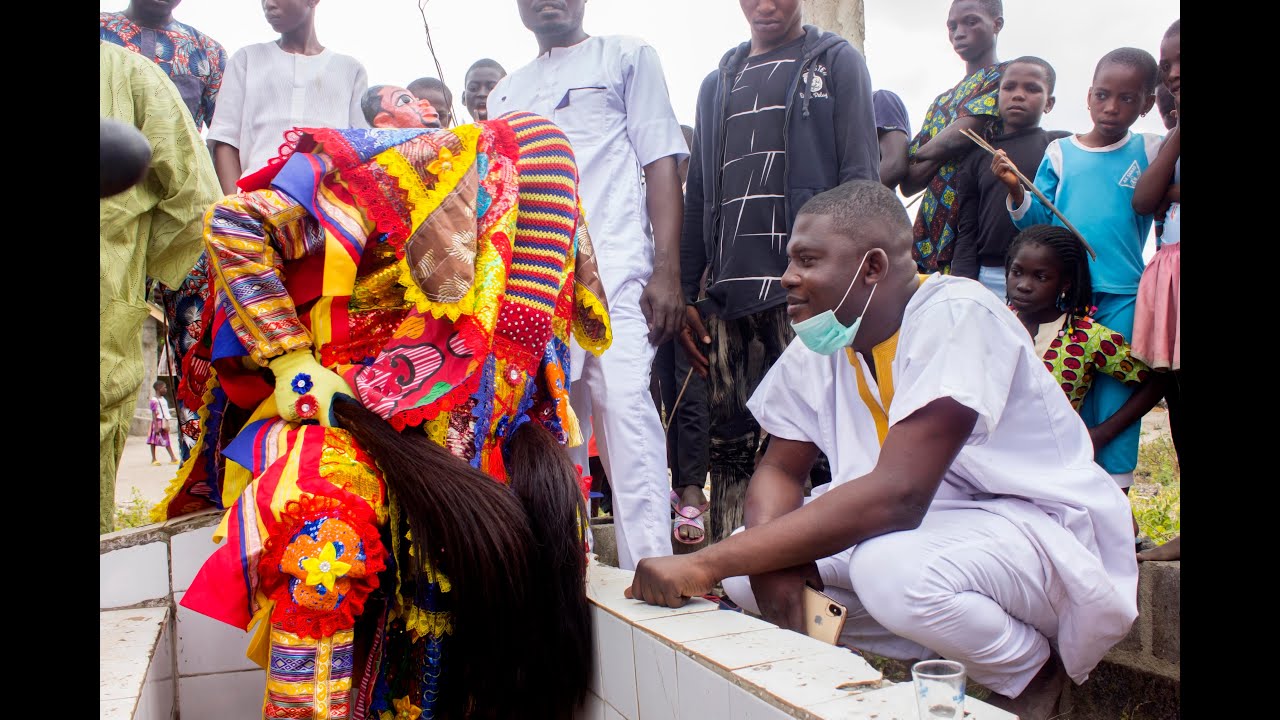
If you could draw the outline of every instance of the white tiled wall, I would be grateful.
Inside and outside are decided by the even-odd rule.
[[[170,592],[168,550],[167,544],[161,540],[142,545],[115,550],[100,555],[100,608],[112,608],[127,607],[149,600],[166,598]]]
[[[711,602],[692,600],[681,609],[651,607],[623,597],[623,589],[629,585],[631,573],[592,564],[587,582],[596,632],[596,649],[594,689],[578,716],[579,720],[776,720],[802,715],[832,720],[916,720],[913,687],[908,683],[894,685],[882,682],[882,675],[860,656],[742,614],[716,610]],[[1014,716],[975,700],[966,703],[966,720],[1014,720]]]
[[[100,613],[100,716],[109,720],[129,720],[147,716],[134,711],[139,709],[146,713],[163,711],[164,693],[156,686],[161,680],[161,672],[151,673],[153,654],[159,662],[168,661],[172,668],[171,657],[165,654],[160,645],[168,642],[169,611],[166,607],[111,610]]]
[[[197,675],[258,669],[257,665],[246,657],[250,633],[181,606],[180,602],[186,592],[175,592],[174,599],[176,608],[178,649],[177,668],[179,676]]]
[[[182,720],[248,720],[261,717],[266,678],[264,670],[260,670],[181,677],[179,681],[180,711]]]
[[[693,599],[680,609],[654,607],[622,597],[632,573],[592,564],[588,579],[596,646],[589,695],[576,720],[779,720],[806,711],[816,717],[883,720],[915,718],[914,697],[910,684],[880,687],[881,674],[857,655],[739,613],[725,612],[706,600]],[[178,609],[174,617],[164,608],[102,612],[105,652],[108,618],[119,612],[166,614],[154,659],[146,652],[110,663],[103,652],[101,716],[113,720],[172,720],[176,695],[182,720],[217,720],[260,717],[266,674],[244,656],[249,634],[177,606],[200,566],[214,549],[211,526],[186,531],[171,538],[102,554],[101,598],[104,609],[170,596]],[[969,701],[965,720],[1013,720],[1013,716],[976,701]],[[145,633],[129,631],[121,637],[141,642]],[[139,678],[115,686],[112,682],[132,673]],[[174,634],[177,654],[174,658],[169,635]],[[136,698],[125,691],[131,682]],[[156,642],[154,628],[147,642]]]
[[[209,557],[220,546],[212,542],[212,536],[216,526],[211,525],[172,536],[170,543],[173,568],[172,579],[172,588],[175,592],[188,590],[199,569]]]

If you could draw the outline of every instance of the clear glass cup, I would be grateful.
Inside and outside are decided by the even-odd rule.
[[[964,706],[966,686],[965,668],[962,663],[946,660],[929,660],[916,663],[911,669],[916,693],[919,719],[924,720],[938,720],[946,718],[961,720],[964,716]]]

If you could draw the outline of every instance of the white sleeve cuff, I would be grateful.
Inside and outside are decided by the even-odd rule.
[[[1013,221],[1020,221],[1026,214],[1031,207],[1032,199],[1032,194],[1024,189],[1023,199],[1017,208],[1012,207],[1011,196],[1006,196],[1006,200],[1005,204]]]

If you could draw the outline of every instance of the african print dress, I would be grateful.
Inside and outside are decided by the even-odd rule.
[[[959,209],[954,180],[962,155],[943,164],[926,187],[914,225],[913,256],[921,273],[939,272],[949,274],[959,216]],[[921,147],[958,118],[973,116],[989,116],[998,122],[989,124],[984,134],[989,138],[1000,132],[997,110],[997,95],[1002,74],[1008,63],[1001,63],[981,69],[966,77],[956,86],[938,96],[927,111],[920,131],[908,146],[908,157],[914,157]]]

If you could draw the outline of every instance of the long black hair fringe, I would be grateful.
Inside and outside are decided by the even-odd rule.
[[[529,647],[536,653],[527,667],[526,679],[533,688],[540,688],[544,704],[537,711],[526,711],[525,716],[555,720],[572,718],[574,709],[584,700],[589,685],[593,647],[591,614],[585,591],[586,557],[584,548],[587,515],[577,470],[564,447],[542,426],[527,421],[517,429],[509,440],[506,465],[511,487],[526,510],[535,539],[534,572],[546,581],[535,586],[536,614],[543,619]]]

